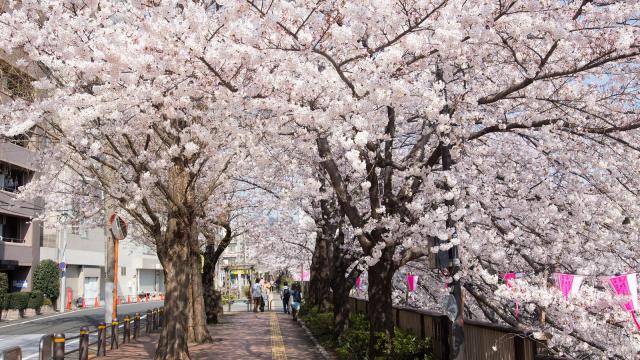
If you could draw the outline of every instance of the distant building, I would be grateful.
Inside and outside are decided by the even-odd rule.
[[[67,226],[67,244],[64,256],[66,264],[66,287],[71,290],[72,299],[84,298],[86,303],[93,304],[96,298],[104,302],[104,296],[106,248],[104,229],[95,227],[85,229],[71,226]],[[164,293],[164,273],[159,261],[153,250],[146,246],[128,238],[119,242],[118,265],[117,273],[118,277],[118,293],[124,302],[130,297],[131,301],[135,301],[137,295],[145,293],[156,294]],[[45,227],[41,251],[42,259],[49,259],[59,262],[62,257],[63,240],[64,232],[60,229],[56,229],[53,225]]]

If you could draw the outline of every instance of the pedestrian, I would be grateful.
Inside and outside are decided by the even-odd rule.
[[[265,280],[263,284],[262,293],[262,300],[260,308],[260,312],[264,312],[265,306],[269,303],[270,299],[270,288],[271,286],[269,282]]]
[[[288,282],[284,282],[284,285],[280,295],[282,300],[284,312],[285,314],[289,314],[290,313],[289,308],[290,299],[291,295],[291,292],[288,286]]]
[[[300,308],[302,299],[301,296],[301,290],[300,286],[298,283],[294,284],[293,289],[291,293],[292,302],[291,307],[292,311],[293,319],[295,322],[297,320],[297,316]]]
[[[258,309],[261,303],[262,297],[262,288],[260,283],[260,279],[258,278],[253,286],[251,290],[253,302],[254,303],[253,312],[258,312]]]

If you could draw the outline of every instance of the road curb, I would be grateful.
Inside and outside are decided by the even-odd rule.
[[[308,328],[300,318],[297,319],[298,324],[302,327],[308,336],[310,337],[316,348],[320,353],[325,360],[335,360],[335,358],[329,354],[326,350],[319,342]]]

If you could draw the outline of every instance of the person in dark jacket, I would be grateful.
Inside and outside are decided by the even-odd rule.
[[[287,282],[284,282],[284,286],[281,292],[281,297],[283,305],[284,312],[285,314],[289,314],[290,313],[289,309],[289,305],[291,296],[291,290],[290,290]]]
[[[293,319],[295,322],[297,320],[297,316],[300,308],[302,299],[301,294],[301,290],[300,285],[297,283],[293,285],[293,289],[291,292],[291,296],[292,302],[291,307],[292,311]]]

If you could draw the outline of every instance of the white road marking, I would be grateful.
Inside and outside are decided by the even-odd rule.
[[[69,311],[68,312],[53,314],[53,315],[38,317],[18,323],[14,323],[1,326],[0,325],[0,329],[3,328],[19,325],[21,325],[41,320],[46,319],[48,319],[61,316],[70,314],[83,311],[94,310],[92,309],[83,309],[79,310]],[[122,304],[119,306],[126,306],[137,305],[137,303],[135,303],[130,304]]]

